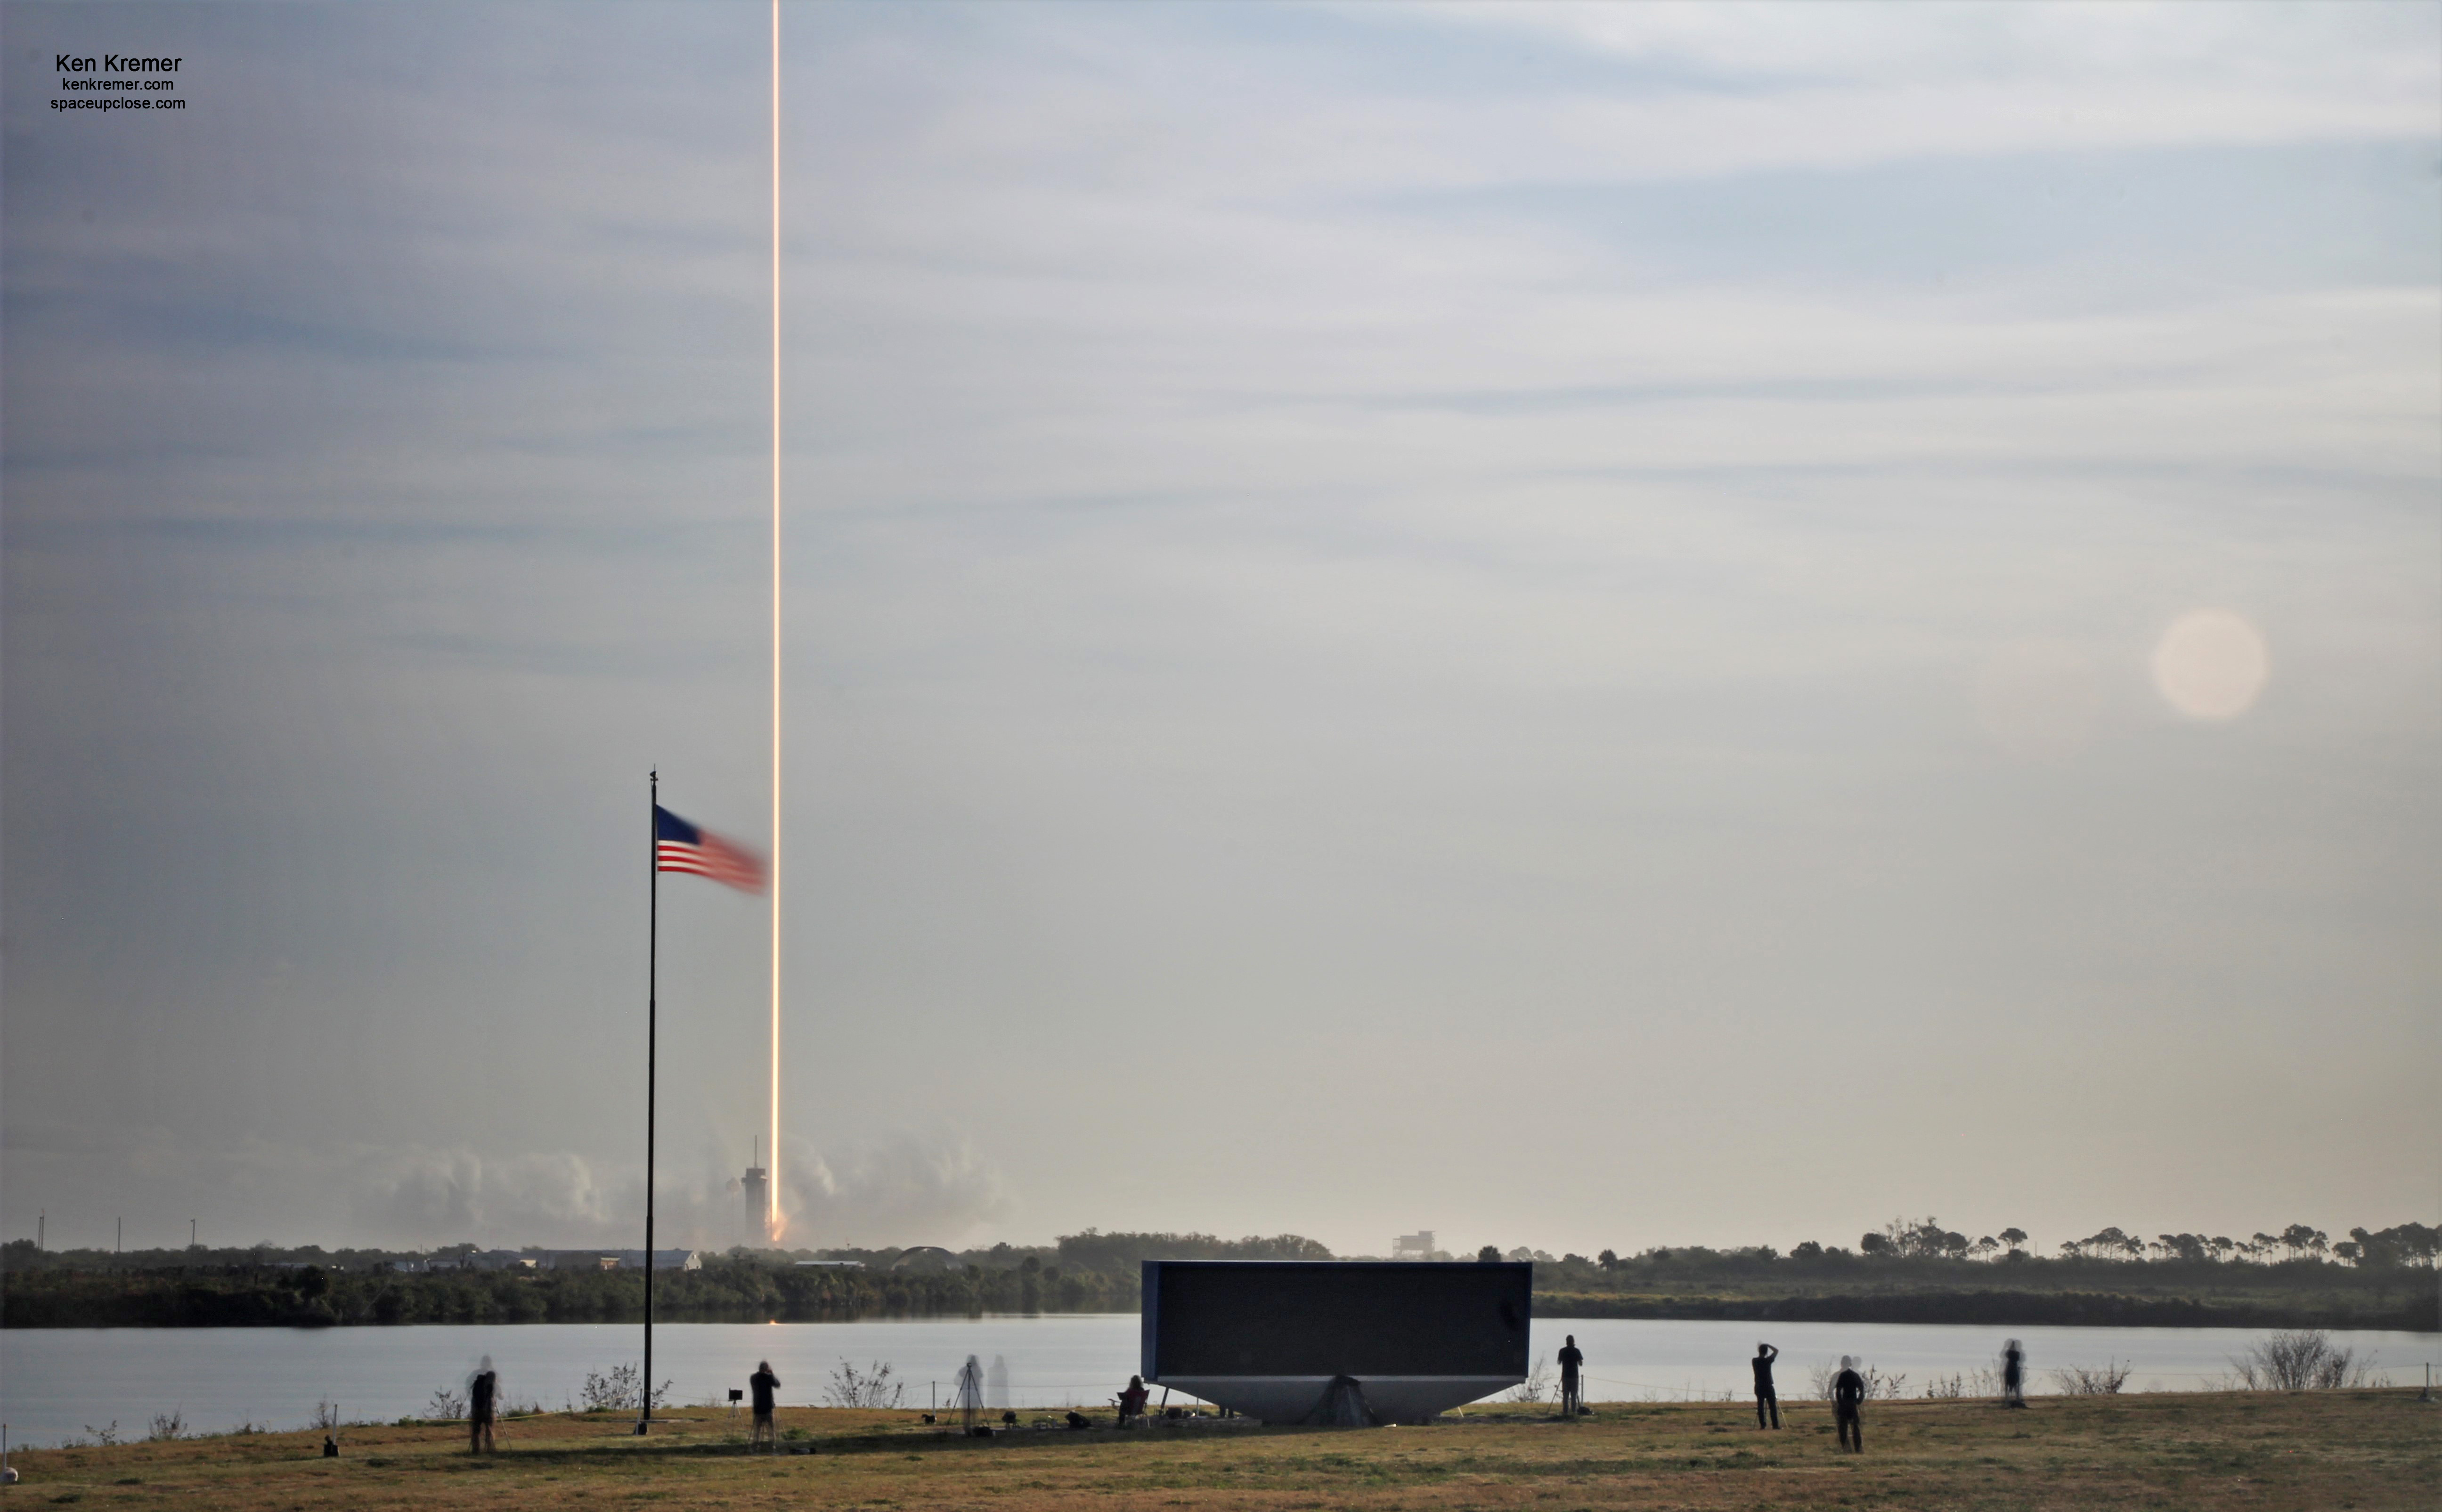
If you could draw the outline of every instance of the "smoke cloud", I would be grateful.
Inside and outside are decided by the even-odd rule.
[[[189,1216],[200,1212],[206,1244],[346,1245],[412,1249],[470,1241],[485,1248],[638,1246],[645,1208],[642,1163],[605,1163],[566,1149],[493,1155],[465,1144],[385,1146],[363,1142],[312,1149],[254,1138],[214,1147],[181,1141],[166,1129],[146,1126],[98,1139],[63,1127],[33,1131],[10,1157],[38,1176],[49,1163],[112,1166],[124,1173],[107,1201],[52,1215],[56,1248],[109,1247],[123,1212],[131,1249],[186,1245]],[[828,1151],[793,1139],[781,1171],[788,1247],[956,1245],[1013,1211],[1016,1196],[1005,1175],[964,1138],[900,1134]],[[656,1212],[656,1245],[718,1250],[760,1241],[748,1228],[738,1186],[738,1154],[708,1139],[691,1158],[663,1156]]]
[[[789,1222],[783,1241],[793,1247],[939,1244],[954,1247],[982,1225],[1007,1217],[1014,1207],[1014,1193],[1000,1170],[962,1137],[937,1141],[902,1135],[883,1142],[861,1142],[828,1156],[802,1140],[788,1140],[790,1158],[781,1169],[782,1210]]]
[[[587,1160],[567,1151],[490,1159],[464,1147],[359,1155],[345,1179],[351,1196],[350,1231],[381,1235],[384,1242],[407,1247],[469,1240],[498,1245],[635,1243],[642,1216],[642,1179],[628,1193],[608,1190]]]
[[[504,1246],[636,1244],[645,1212],[641,1170],[607,1171],[564,1150],[487,1159],[469,1149],[414,1149],[359,1156],[346,1177],[353,1195],[351,1231],[378,1234],[398,1245],[432,1245],[468,1239]],[[902,1136],[826,1153],[805,1140],[791,1140],[782,1169],[782,1211],[791,1220],[782,1241],[792,1248],[955,1244],[1010,1210],[1013,1196],[1002,1173],[962,1138],[937,1139]],[[735,1173],[718,1149],[706,1148],[690,1173],[664,1172],[656,1204],[657,1244],[718,1249],[752,1242]]]

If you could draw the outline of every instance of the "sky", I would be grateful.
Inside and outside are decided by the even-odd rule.
[[[1091,1228],[1305,1234],[1357,1254],[1423,1227],[1449,1248],[1843,1243],[1903,1213],[1977,1234],[2379,1228],[2442,1211],[2442,6],[811,5],[791,0],[782,32],[783,1205],[791,1246],[1032,1243]],[[64,1246],[206,1244],[641,1243],[648,801],[770,848],[770,17],[751,5],[8,5],[0,27],[0,1233]],[[660,1232],[715,1248],[745,1238],[733,1182],[765,1122],[768,917],[760,901],[681,877],[660,889]],[[177,55],[179,112],[58,112],[57,52]]]

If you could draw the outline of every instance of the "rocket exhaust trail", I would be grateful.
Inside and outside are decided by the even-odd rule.
[[[769,1159],[765,1224],[768,1238],[776,1244],[786,1227],[779,1204],[779,1111],[781,994],[781,838],[782,739],[781,672],[782,633],[781,581],[781,453],[780,26],[779,0],[771,0],[772,450],[772,689],[770,1010]]]

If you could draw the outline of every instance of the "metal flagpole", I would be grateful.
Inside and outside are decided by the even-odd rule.
[[[649,773],[650,797],[648,826],[648,1002],[647,1039],[647,1142],[643,1376],[640,1386],[640,1416],[634,1431],[638,1436],[647,1433],[651,1406],[654,1253],[655,1084],[657,1042],[658,815],[658,770]]]

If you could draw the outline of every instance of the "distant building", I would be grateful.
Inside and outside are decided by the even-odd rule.
[[[543,1267],[556,1270],[619,1269],[642,1269],[645,1266],[645,1251],[641,1249],[579,1249],[545,1251],[539,1257]],[[652,1255],[652,1268],[659,1270],[700,1270],[702,1259],[697,1250],[675,1249],[656,1249]]]
[[[1413,1234],[1395,1236],[1391,1256],[1394,1260],[1430,1260],[1435,1251],[1435,1236],[1432,1230],[1422,1230]]]
[[[455,1270],[497,1271],[507,1269],[533,1269],[536,1264],[532,1257],[509,1250],[470,1251],[449,1251],[435,1255],[423,1263],[424,1268],[434,1272]]]

